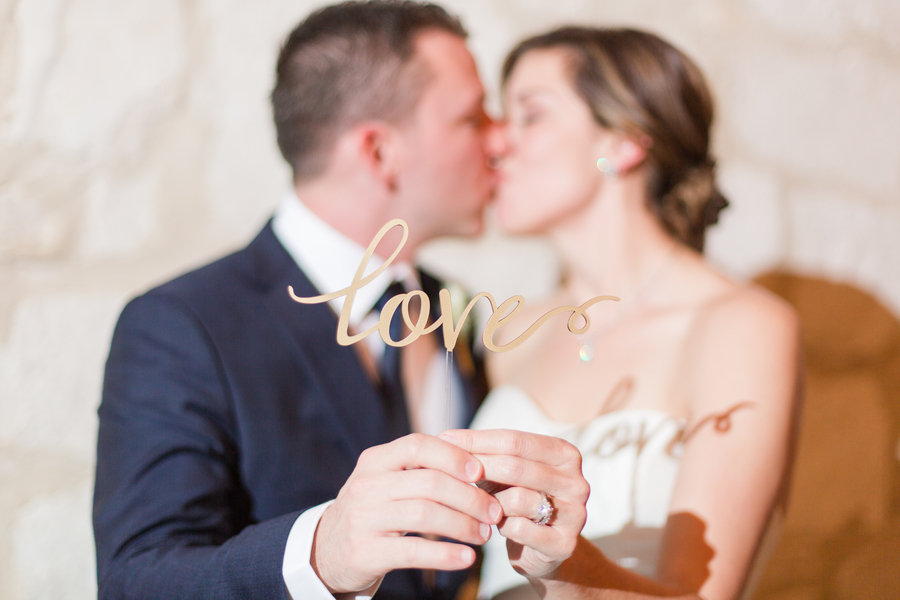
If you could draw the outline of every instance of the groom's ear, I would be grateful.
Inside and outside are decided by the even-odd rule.
[[[361,165],[370,172],[373,177],[381,182],[390,189],[395,189],[398,167],[397,139],[394,130],[389,124],[379,121],[361,123],[355,129],[356,146]]]

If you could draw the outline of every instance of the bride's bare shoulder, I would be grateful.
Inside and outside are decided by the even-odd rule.
[[[769,291],[755,285],[733,284],[721,294],[711,298],[699,309],[687,346],[686,375],[692,383],[692,390],[711,389],[717,394],[732,387],[748,390],[760,388],[766,380],[770,386],[783,381],[782,389],[791,390],[796,379],[800,353],[800,333],[798,315],[787,302]],[[759,391],[757,396],[768,397],[776,401],[780,394]],[[716,388],[715,382],[720,382],[720,389]]]
[[[759,285],[734,280],[711,266],[699,256],[693,256],[683,262],[684,267],[674,296],[676,305],[687,307],[695,315],[693,333],[697,335],[727,338],[732,335],[745,334],[749,331],[756,331],[760,334],[770,333],[774,330],[795,330],[798,323],[794,309],[783,299]]]
[[[778,331],[795,331],[799,325],[796,313],[791,305],[775,294],[757,285],[729,282],[722,286],[721,292],[710,297],[701,307],[701,321],[708,326],[700,330],[709,333],[720,331],[726,335],[729,331],[744,334],[754,331],[759,335],[769,335]]]

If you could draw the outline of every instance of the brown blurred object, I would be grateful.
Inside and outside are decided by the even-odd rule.
[[[848,285],[775,271],[761,276],[755,282],[785,298],[799,312],[806,365],[806,394],[787,517],[779,544],[771,555],[754,600],[900,599],[900,321],[869,294]]]

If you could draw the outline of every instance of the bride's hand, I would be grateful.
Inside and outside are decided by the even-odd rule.
[[[574,551],[586,519],[586,503],[589,493],[589,485],[582,475],[580,451],[571,444],[558,438],[510,430],[455,430],[443,433],[442,438],[474,454],[484,465],[485,479],[496,489],[495,496],[503,508],[504,517],[498,525],[499,532],[506,538],[510,562],[515,569],[532,580],[549,577]],[[552,513],[546,523],[539,522],[542,515],[540,506],[549,501]]]

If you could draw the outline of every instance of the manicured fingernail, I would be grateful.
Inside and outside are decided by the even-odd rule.
[[[467,547],[463,547],[460,551],[459,557],[462,561],[467,564],[471,563],[474,559],[474,552],[471,548]]]
[[[465,473],[469,481],[474,481],[478,479],[480,475],[481,469],[481,464],[474,460],[471,460],[466,462],[465,469]]]
[[[492,520],[495,523],[499,521],[502,515],[502,509],[499,503],[493,501],[489,509],[489,513]]]
[[[482,540],[487,541],[490,536],[491,530],[490,525],[482,523],[479,528],[480,536]]]

